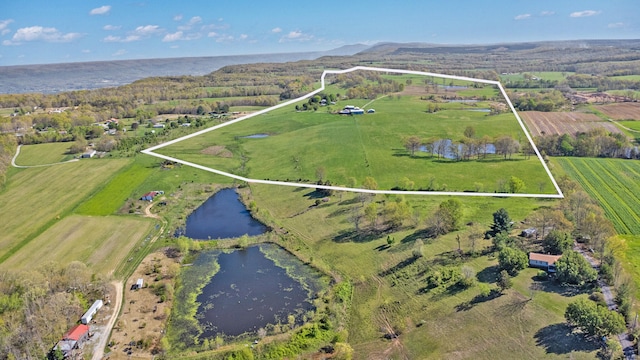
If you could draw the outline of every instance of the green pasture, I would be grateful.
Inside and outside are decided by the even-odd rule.
[[[70,215],[59,221],[55,222],[52,226],[29,242],[16,253],[0,264],[0,268],[11,269],[27,269],[41,263],[45,260],[67,265],[70,261],[80,261],[84,263],[96,274],[107,275],[112,274],[118,265],[125,261],[131,250],[151,231],[154,220],[135,217],[111,216],[105,217]]]
[[[618,234],[640,235],[640,204],[637,199],[640,192],[640,163],[632,160],[592,158],[558,158],[557,161],[568,175],[580,184],[600,205],[604,210],[606,216],[613,224]]]
[[[0,194],[0,219],[0,262],[17,252],[32,239],[60,220],[74,208],[94,192],[103,182],[107,181],[117,172],[131,161],[127,159],[86,159],[88,160],[51,166],[16,170],[11,171],[6,185]]]
[[[427,153],[419,152],[412,158],[403,146],[403,138],[414,135],[424,138],[462,139],[464,130],[467,126],[475,127],[477,137],[511,135],[522,143],[526,138],[512,114],[491,115],[469,110],[461,110],[464,106],[458,103],[441,103],[442,110],[432,114],[427,113],[428,102],[412,96],[388,96],[377,100],[355,99],[340,102],[338,106],[351,105],[376,109],[376,113],[357,116],[339,116],[321,108],[316,112],[296,112],[293,105],[234,124],[158,150],[161,153],[217,169],[260,179],[297,181],[298,179],[316,181],[316,169],[323,167],[326,173],[325,178],[335,184],[347,185],[349,177],[355,177],[359,187],[367,176],[374,177],[382,190],[395,187],[401,178],[406,177],[415,183],[415,189],[430,187],[451,191],[472,191],[477,188],[491,193],[497,189],[497,182],[524,174],[528,192],[554,193],[554,189],[539,160],[534,157],[527,159],[517,153],[509,161],[493,154],[482,160],[458,161],[433,158]],[[205,153],[207,148],[222,147],[231,152],[232,156],[218,156]],[[243,137],[260,133],[270,134],[268,138],[248,139]]]
[[[625,80],[640,81],[640,75],[623,75],[621,76],[609,76],[609,78],[616,80]]]
[[[538,78],[546,80],[550,80],[561,81],[567,78],[566,77],[575,74],[572,72],[526,72]],[[525,80],[523,73],[514,73],[510,74],[499,75],[502,82],[511,81],[516,81]]]
[[[68,149],[74,144],[71,142],[63,142],[59,143],[49,143],[33,145],[25,145],[21,147],[19,156],[16,159],[16,164],[22,166],[30,166],[50,164],[61,162],[73,159],[73,155],[68,154]]]
[[[622,121],[615,121],[615,123],[622,125],[627,128],[640,132],[640,121],[634,120],[626,120]],[[637,137],[638,135],[636,134],[635,136]]]
[[[443,266],[470,266],[476,271],[478,282],[495,288],[497,259],[490,255],[460,258],[455,255],[458,247],[456,237],[461,237],[461,249],[467,253],[472,247],[468,236],[474,227],[487,230],[492,220],[492,213],[502,207],[507,208],[516,225],[537,207],[553,205],[554,201],[529,199],[463,198],[463,223],[467,224],[459,231],[434,239],[425,238],[426,219],[446,197],[403,196],[418,216],[394,233],[371,233],[368,221],[362,220],[360,237],[354,233],[354,225],[346,219],[361,205],[356,196],[346,193],[333,195],[328,203],[314,207],[313,190],[251,184],[252,196],[258,205],[258,216],[273,219],[301,241],[289,243],[291,247],[309,254],[314,265],[329,269],[356,284],[348,329],[348,342],[353,346],[356,359],[374,358],[383,353],[392,358],[416,358],[433,359],[461,357],[486,359],[507,358],[516,354],[522,358],[561,358],[594,359],[597,349],[578,336],[572,335],[563,318],[565,305],[576,298],[549,283],[538,285],[533,279],[538,270],[526,269],[514,279],[514,287],[496,299],[472,303],[479,292],[478,285],[465,290],[452,288],[426,291],[425,271]],[[382,338],[381,328],[386,321],[401,331],[402,352]],[[415,239],[424,239],[423,257],[414,262],[410,262]],[[483,251],[492,245],[489,240],[477,239],[475,246],[476,251]],[[382,207],[384,202],[395,201],[396,196],[377,196],[372,199]],[[395,238],[395,243],[387,248],[387,235]],[[541,290],[531,291],[537,285]]]
[[[143,194],[131,194],[131,190],[136,188],[146,180],[152,172],[158,171],[159,166],[153,162],[145,161],[133,161],[128,167],[124,168],[115,174],[108,183],[103,183],[101,189],[87,201],[82,203],[74,212],[83,215],[90,215],[103,216],[112,214],[118,211],[120,208],[129,197],[139,197]]]

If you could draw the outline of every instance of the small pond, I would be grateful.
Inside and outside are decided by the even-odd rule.
[[[288,324],[288,315],[294,315],[296,325],[302,324],[304,313],[315,309],[310,297],[323,287],[321,275],[301,262],[285,250],[274,244],[264,244],[228,253],[215,252],[219,266],[219,270],[204,288],[196,301],[200,304],[196,316],[203,330],[203,338],[211,338],[217,335],[236,336],[245,333],[254,333],[270,324]],[[206,266],[216,259],[209,253],[199,257],[194,266]],[[290,276],[285,268],[297,278],[304,279],[305,285]]]
[[[245,206],[239,199],[238,195],[234,189],[223,189],[218,192],[208,199],[192,213],[187,217],[185,228],[177,231],[176,236],[184,235],[193,239],[218,239],[239,237],[246,234],[250,236],[258,235],[266,232],[267,228],[265,225],[253,218]]]
[[[255,134],[244,136],[242,136],[242,138],[255,139],[257,139],[269,137],[269,134],[261,133],[257,133],[259,134]]]
[[[455,154],[451,151],[452,139],[444,139],[434,142],[434,148],[438,148],[440,146],[444,146],[445,148],[444,154],[444,158],[451,159],[455,159]],[[495,145],[489,142],[486,146],[486,154],[495,154],[496,150]],[[418,151],[427,152],[426,146],[421,146]],[[458,145],[458,148],[461,152],[462,144]],[[434,156],[438,156],[434,152]],[[479,151],[484,153],[484,150]]]

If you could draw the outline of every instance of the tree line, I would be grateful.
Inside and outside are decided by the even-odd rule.
[[[636,146],[632,145],[627,137],[621,133],[610,133],[602,128],[595,128],[586,132],[577,133],[573,136],[567,134],[559,135],[555,134],[551,135],[543,135],[535,137],[534,141],[537,147],[542,153],[551,156],[601,157],[614,158],[640,159],[640,152]]]

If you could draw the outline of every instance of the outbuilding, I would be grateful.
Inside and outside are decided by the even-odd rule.
[[[81,322],[83,324],[87,324],[91,321],[93,317],[97,312],[103,305],[103,301],[101,300],[96,300],[83,316],[82,315]]]

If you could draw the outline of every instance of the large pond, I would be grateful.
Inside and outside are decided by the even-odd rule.
[[[247,333],[254,333],[270,324],[290,324],[291,319],[296,326],[302,324],[306,312],[315,310],[311,299],[323,286],[324,277],[275,244],[263,244],[242,250],[236,250],[230,253],[216,252],[202,253],[193,266],[210,266],[212,261],[217,261],[220,269],[211,279],[196,300],[200,304],[196,316],[203,330],[203,338],[211,338],[217,335],[235,336]],[[293,278],[304,279],[304,284]]]
[[[267,227],[252,217],[250,213],[239,199],[238,195],[234,189],[223,189],[218,192],[208,199],[192,213],[187,217],[185,228],[177,231],[176,235],[184,235],[193,239],[217,239],[238,237],[246,234],[250,236],[258,235],[267,232]]]

